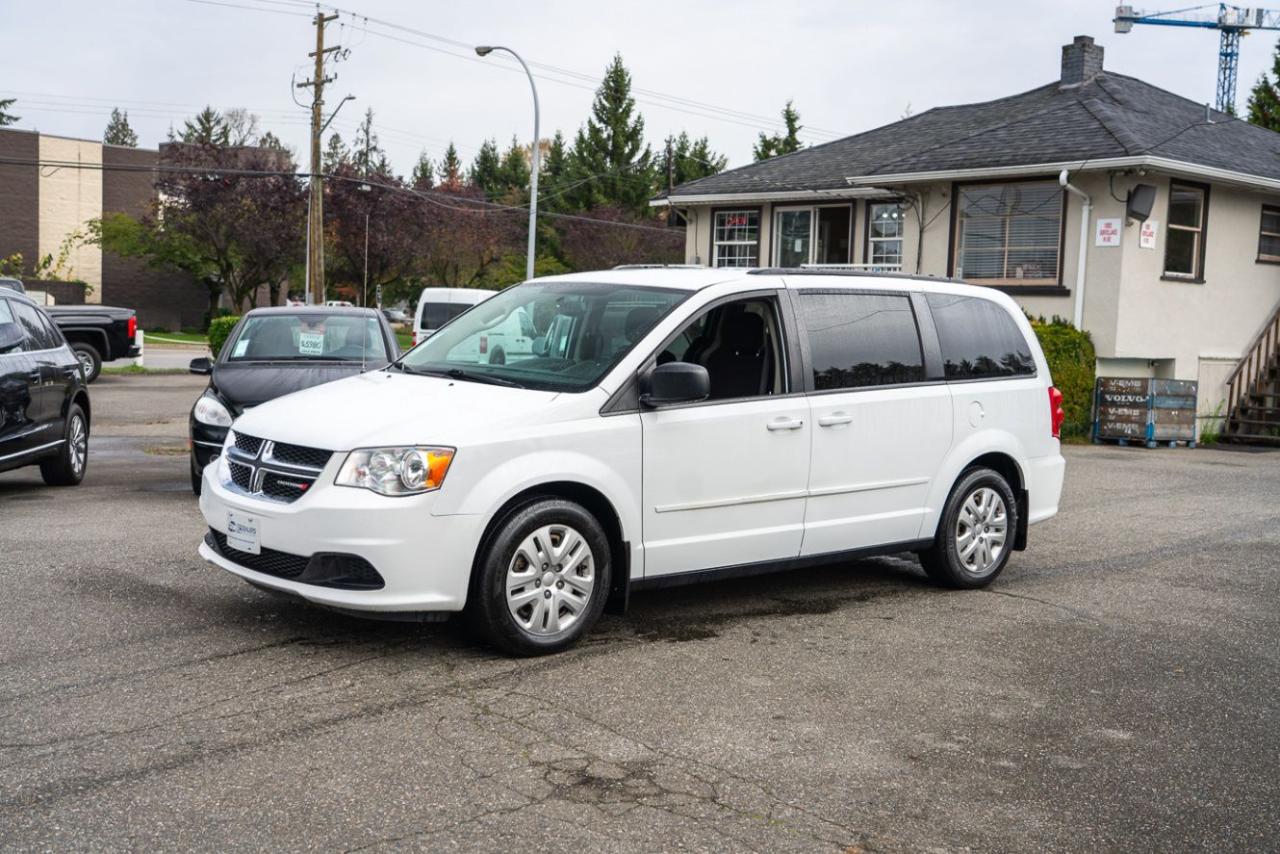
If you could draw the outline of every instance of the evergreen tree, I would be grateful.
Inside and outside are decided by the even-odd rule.
[[[273,150],[288,152],[292,155],[292,149],[273,133],[269,131],[265,131],[257,141],[257,147]]]
[[[113,107],[109,121],[104,132],[103,143],[107,144],[135,148],[138,144],[138,138],[128,121],[127,111],[123,112]]]
[[[8,110],[16,101],[13,97],[8,99],[0,99],[0,127],[11,125],[17,122],[21,118],[8,112]]]
[[[754,147],[754,153],[756,161],[761,161],[779,155],[792,153],[802,147],[797,135],[803,126],[799,123],[800,117],[791,100],[788,100],[782,112],[783,121],[787,132],[781,135],[777,134],[770,136],[760,132],[758,142]]]
[[[352,161],[360,174],[365,177],[372,174],[385,175],[390,172],[390,165],[383,150],[381,149],[378,138],[372,127],[373,119],[373,112],[371,108],[366,110],[366,114],[357,131],[351,154]]]
[[[438,172],[442,188],[451,191],[459,191],[462,187],[462,165],[455,146],[450,142],[440,163]]]
[[[335,131],[329,138],[322,155],[322,167],[325,173],[334,173],[339,167],[351,163],[351,154],[339,134]]]
[[[230,141],[230,132],[221,114],[210,106],[206,106],[197,116],[184,122],[184,126],[180,136],[181,141],[194,144],[216,146],[227,146]]]
[[[634,214],[646,214],[653,181],[653,156],[644,139],[644,120],[635,111],[635,102],[631,94],[631,77],[619,55],[615,55],[595,96],[591,115],[576,136],[571,160],[570,183],[575,185],[568,191],[567,198],[575,207],[586,209],[601,205],[614,205]]]
[[[506,195],[513,194],[527,196],[527,191],[531,180],[530,167],[525,148],[519,144],[518,140],[513,136],[511,145],[503,157],[500,168],[500,179]]]
[[[557,130],[547,149],[546,156],[540,160],[540,173],[539,206],[551,210],[563,209],[565,205],[563,194],[567,184],[571,152],[567,149],[562,132]]]
[[[502,162],[496,146],[496,141],[492,139],[485,139],[467,173],[468,182],[474,187],[483,191],[488,199],[492,199],[502,195],[505,189],[502,183]]]
[[[1274,131],[1280,131],[1280,43],[1277,43],[1273,59],[1272,76],[1264,72],[1251,90],[1247,107],[1249,122]]]
[[[708,138],[704,136],[696,141],[691,140],[686,132],[682,131],[679,137],[668,137],[666,141],[658,178],[658,183],[661,190],[667,189],[667,157],[670,152],[671,161],[672,185],[678,186],[684,183],[721,172],[727,166],[727,157],[716,153],[711,149]]]
[[[424,150],[420,155],[411,175],[411,185],[414,189],[425,190],[433,187],[435,173],[433,164]]]

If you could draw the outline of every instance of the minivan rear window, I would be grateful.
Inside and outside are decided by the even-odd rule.
[[[927,297],[940,342],[946,380],[978,379],[1035,374],[1036,366],[1029,345],[1013,319],[1003,307],[988,299],[933,293]]]
[[[452,303],[426,302],[422,304],[421,315],[419,319],[419,328],[424,329],[436,330],[468,309],[473,305],[469,303]]]
[[[801,292],[799,301],[801,318],[808,338],[814,390],[826,390],[923,382],[925,373],[920,339],[909,296],[850,292],[846,293]]]

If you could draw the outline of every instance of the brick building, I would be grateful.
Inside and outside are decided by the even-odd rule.
[[[155,200],[155,173],[146,168],[158,164],[158,150],[129,148],[20,130],[0,129],[0,258],[21,252],[29,270],[38,257],[57,255],[69,235],[85,229],[87,221],[118,211],[141,217]],[[135,260],[120,258],[91,245],[76,245],[67,259],[73,275],[91,286],[83,301],[136,308],[143,328],[166,329],[201,325],[207,310],[206,291],[184,274],[150,269]]]

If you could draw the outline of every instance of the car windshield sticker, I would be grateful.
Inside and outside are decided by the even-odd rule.
[[[250,338],[241,337],[236,343],[232,356],[236,358],[244,356],[250,343]]]
[[[318,356],[323,355],[324,349],[325,335],[322,333],[306,332],[300,332],[298,341],[299,353],[305,356]]]

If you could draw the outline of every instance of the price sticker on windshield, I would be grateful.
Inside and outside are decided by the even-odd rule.
[[[324,333],[307,332],[300,332],[298,342],[299,353],[304,356],[323,356],[325,337]]]

